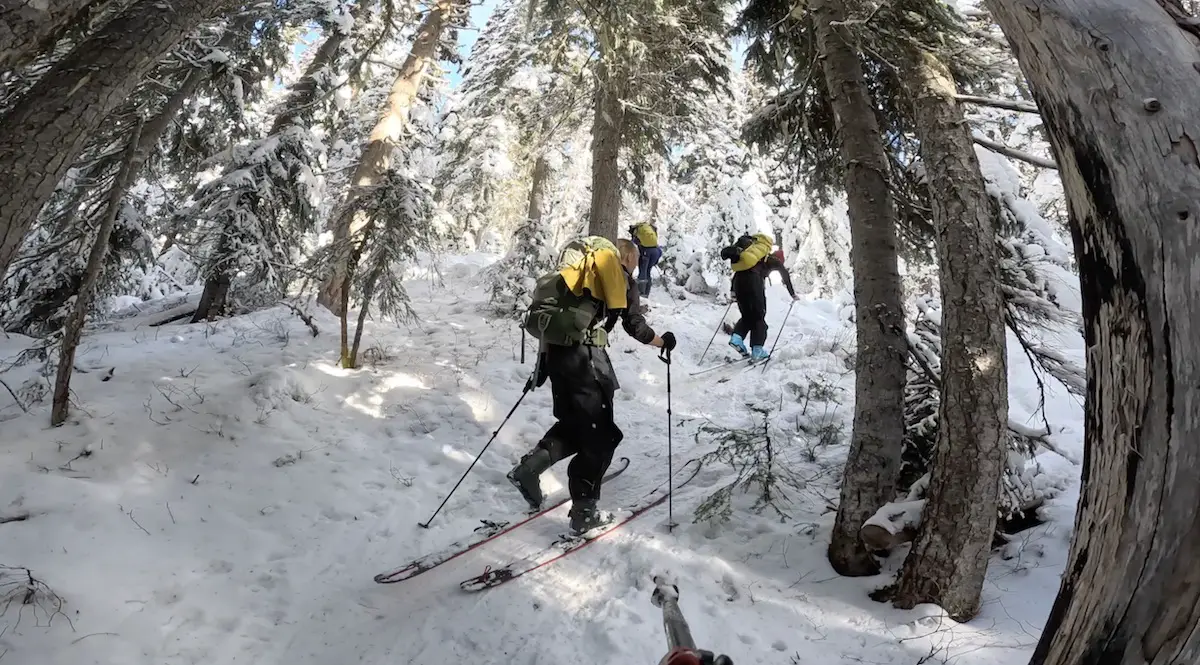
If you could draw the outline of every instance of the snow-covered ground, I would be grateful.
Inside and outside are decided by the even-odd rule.
[[[835,576],[824,556],[854,391],[845,353],[854,340],[841,303],[797,302],[766,372],[728,368],[691,377],[724,307],[703,299],[671,300],[658,287],[648,320],[681,339],[672,377],[676,466],[713,449],[712,437],[695,436],[700,427],[753,427],[762,420],[748,405],[771,408],[777,455],[798,481],[789,492],[788,520],[751,510],[754,496],[737,496],[731,520],[721,525],[691,521],[692,509],[736,477],[730,466],[714,461],[674,498],[678,528],[667,534],[665,506],[552,566],[483,594],[463,594],[456,583],[545,542],[566,525],[565,506],[476,552],[405,583],[377,586],[371,577],[468,534],[481,519],[509,517],[524,504],[503,475],[552,422],[548,389],[531,394],[429,529],[419,529],[517,399],[533,363],[520,365],[518,328],[481,314],[483,255],[446,259],[441,284],[427,273],[409,280],[419,326],[369,325],[365,369],[350,372],[336,367],[337,326],[327,313],[317,315],[318,337],[284,307],[213,324],[145,326],[146,316],[121,319],[85,338],[77,363],[74,416],[63,428],[49,429],[48,405],[24,413],[0,390],[0,518],[29,517],[0,524],[0,565],[27,568],[40,583],[31,598],[24,570],[5,570],[0,578],[0,660],[31,665],[244,663],[302,665],[342,663],[655,663],[665,650],[659,612],[650,602],[652,574],[666,573],[680,584],[683,609],[698,643],[743,663],[914,663],[924,658],[961,665],[1005,665],[1027,659],[1059,584],[1077,495],[1079,467],[1049,452],[1040,457],[1047,484],[1064,488],[1042,511],[1053,520],[1024,534],[992,561],[982,614],[968,625],[956,625],[931,606],[904,613],[866,597],[888,578],[848,579]],[[606,487],[605,502],[620,505],[666,478],[667,432],[666,365],[620,333],[611,352],[622,383],[616,407],[631,468]],[[1053,384],[1047,404],[1056,446],[1081,458],[1081,404]],[[1039,396],[1027,363],[1014,345],[1011,351],[1012,418],[1033,425]],[[788,305],[781,286],[769,291],[772,341]],[[565,492],[564,463],[543,480],[548,491]],[[0,337],[0,358],[12,356],[31,340]],[[704,365],[726,354],[720,334]],[[15,389],[22,378],[18,368],[3,377]],[[897,569],[904,553],[894,554],[888,572]]]

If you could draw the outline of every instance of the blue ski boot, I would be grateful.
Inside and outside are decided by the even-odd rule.
[[[729,341],[729,346],[736,350],[742,357],[747,357],[751,354],[747,350],[743,338],[739,335],[735,333],[731,337]]]
[[[763,346],[756,346],[752,348],[751,358],[751,362],[756,363],[764,360],[768,358],[770,354],[766,352]]]

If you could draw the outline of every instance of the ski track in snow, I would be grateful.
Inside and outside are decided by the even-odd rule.
[[[866,597],[888,578],[850,579],[836,577],[823,557],[844,446],[817,449],[808,457],[798,442],[779,453],[808,483],[792,494],[790,522],[751,511],[752,497],[736,497],[732,521],[720,527],[691,521],[692,511],[704,498],[733,479],[729,467],[714,462],[675,497],[676,530],[666,534],[664,505],[576,554],[497,589],[465,595],[456,583],[548,542],[566,524],[566,506],[474,552],[407,582],[377,586],[371,576],[466,536],[482,518],[508,518],[524,504],[503,475],[552,422],[548,385],[529,396],[428,531],[415,526],[435,509],[518,397],[534,358],[520,365],[517,326],[483,315],[479,274],[487,258],[448,257],[444,285],[434,287],[428,275],[408,281],[421,328],[370,323],[363,346],[386,352],[374,365],[350,372],[336,368],[337,321],[321,310],[317,339],[283,307],[209,324],[138,327],[136,317],[84,337],[73,386],[78,404],[66,426],[50,430],[47,403],[21,416],[5,390],[0,396],[0,516],[32,515],[0,526],[0,565],[27,566],[65,601],[56,615],[52,597],[21,605],[23,576],[6,572],[0,579],[0,593],[11,599],[0,621],[0,658],[39,665],[240,663],[306,665],[337,663],[456,663],[656,662],[665,650],[660,611],[650,603],[653,573],[669,574],[681,584],[681,605],[700,646],[730,655],[738,663],[911,663],[928,654],[961,665],[1000,665],[1027,659],[1058,586],[1077,498],[1078,468],[1049,453],[1041,455],[1045,482],[1062,490],[1044,509],[1054,520],[1024,533],[992,561],[981,617],[966,625],[953,624],[931,605],[904,613]],[[784,404],[781,427],[801,408],[784,384],[822,377],[842,389],[833,417],[850,423],[854,381],[843,360],[854,335],[835,302],[798,302],[768,369],[724,369],[689,378],[723,308],[705,299],[673,300],[656,284],[648,320],[659,332],[674,330],[681,344],[672,367],[675,468],[714,446],[693,436],[704,419],[723,426],[752,426],[747,402]],[[620,332],[611,351],[622,385],[615,406],[631,468],[605,488],[605,502],[617,506],[666,479],[666,366]],[[1081,406],[1059,386],[1050,386],[1049,407],[1056,445],[1077,455],[1081,448]],[[1016,344],[1010,350],[1013,419],[1024,422],[1037,408],[1039,394]],[[770,345],[788,306],[783,288],[769,286]],[[565,462],[543,478],[548,492],[565,493]],[[28,339],[0,337],[0,358],[14,355]],[[703,367],[726,356],[725,334],[718,334]],[[28,377],[33,365],[6,374],[9,385]],[[889,574],[904,560],[900,551],[887,562]]]

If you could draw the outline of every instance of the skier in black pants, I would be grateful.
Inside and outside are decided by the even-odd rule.
[[[591,343],[568,346],[548,344],[540,356],[536,385],[541,386],[547,378],[551,381],[554,415],[558,420],[545,434],[534,449],[525,455],[507,476],[534,510],[541,508],[544,497],[540,484],[540,475],[561,460],[574,455],[568,467],[568,487],[571,498],[570,529],[578,534],[613,521],[611,513],[597,509],[602,479],[623,436],[613,417],[613,398],[619,384],[605,348],[608,336],[620,318],[624,331],[640,343],[672,350],[676,345],[675,337],[670,331],[658,336],[641,313],[637,283],[631,274],[638,264],[638,250],[629,240],[619,240],[617,244],[626,279],[626,309],[608,311],[601,325],[597,325]]]
[[[764,348],[767,337],[768,326],[765,320],[767,309],[765,286],[766,279],[770,272],[778,271],[788,292],[795,301],[800,299],[795,292],[788,272],[782,261],[770,252],[771,246],[768,237],[743,235],[734,245],[722,249],[721,257],[734,262],[731,297],[737,302],[741,317],[734,327],[729,344],[743,356],[748,356],[755,362],[765,359],[769,355]],[[751,351],[747,352],[744,341],[748,333]]]

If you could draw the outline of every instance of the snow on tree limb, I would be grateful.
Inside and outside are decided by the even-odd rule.
[[[1009,147],[976,134],[973,139],[976,143],[988,149],[1011,158],[1044,168],[1058,170],[1057,164],[1052,160],[1044,158],[1019,150]]]

